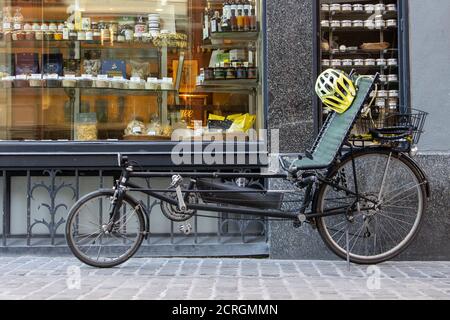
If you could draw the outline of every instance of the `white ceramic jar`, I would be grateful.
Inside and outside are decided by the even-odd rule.
[[[396,27],[397,25],[397,20],[395,19],[388,19],[390,20],[386,20],[386,27]]]
[[[390,90],[388,93],[389,98],[398,98],[399,96],[399,91],[397,90]]]
[[[337,67],[342,65],[342,64],[340,59],[335,59],[331,60],[331,66],[333,67]]]
[[[386,7],[386,11],[391,12],[397,12],[397,8],[396,4],[387,4]]]
[[[391,58],[393,59],[388,59],[387,62],[388,66],[397,66],[398,64],[398,60],[395,58]]]
[[[333,20],[330,25],[332,28],[336,28],[341,27],[341,21],[337,20]]]
[[[368,20],[364,21],[364,27],[370,29],[374,29],[375,27],[375,25],[374,20]]]
[[[379,90],[377,96],[379,98],[387,98],[388,96],[388,91],[384,90]]]
[[[381,3],[377,4],[375,4],[374,9],[376,13],[383,13],[386,9],[386,5]]]
[[[397,82],[398,80],[398,75],[396,74],[391,74],[386,78],[388,78],[388,82]]]
[[[341,26],[344,27],[352,27],[352,21],[350,20],[342,20],[341,22]]]
[[[342,62],[342,66],[352,66],[353,64],[353,60],[351,59],[343,59]]]
[[[350,4],[342,4],[341,7],[341,11],[344,12],[351,12],[352,10],[352,5]]]
[[[364,66],[364,59],[354,59],[353,62],[354,66]]]
[[[383,82],[387,82],[387,75],[380,75],[379,78],[380,81]]]
[[[341,5],[339,4],[334,3],[336,4],[331,4],[330,7],[330,11],[340,12],[341,10]]]
[[[353,11],[356,12],[360,12],[364,11],[364,6],[361,4],[353,4]]]
[[[362,27],[364,26],[364,22],[361,20],[353,20],[352,25],[354,27]]]
[[[330,21],[328,20],[322,20],[321,23],[321,27],[327,28],[330,27]]]
[[[367,66],[375,66],[376,64],[376,60],[371,58],[369,59],[365,59],[364,61],[364,65]]]
[[[387,64],[387,60],[382,58],[381,59],[377,59],[376,61],[376,65],[379,66],[386,66]]]
[[[367,13],[373,13],[375,9],[373,4],[367,4],[365,5],[364,6],[364,11]]]
[[[375,28],[377,29],[381,29],[385,27],[386,25],[384,20],[375,20]]]

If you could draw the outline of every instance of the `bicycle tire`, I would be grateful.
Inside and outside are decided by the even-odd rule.
[[[416,238],[422,226],[427,204],[427,195],[426,182],[423,176],[409,158],[400,153],[396,153],[388,149],[384,149],[368,148],[368,149],[357,151],[352,154],[355,159],[369,155],[378,155],[386,157],[390,155],[408,168],[419,183],[420,187],[420,211],[417,223],[414,226],[414,230],[409,234],[406,242],[402,242],[398,247],[385,254],[363,257],[356,255],[350,254],[349,258],[351,262],[362,265],[377,264],[391,260],[399,255],[407,249]],[[327,229],[325,218],[316,218],[315,220],[319,234],[329,249],[340,258],[347,259],[347,254],[346,250],[337,244],[332,238]],[[316,194],[313,206],[314,212],[323,212],[325,191],[331,187],[323,183]],[[351,163],[352,159],[351,155],[347,155],[333,168],[329,171],[328,178],[332,178],[336,176],[342,168]]]
[[[121,257],[110,262],[97,262],[87,258],[78,249],[72,236],[72,223],[77,213],[84,204],[96,198],[105,196],[112,197],[114,194],[114,190],[99,190],[89,194],[78,200],[70,210],[66,224],[66,239],[68,246],[75,257],[85,264],[98,268],[111,268],[122,264],[131,258],[137,251],[140,247],[144,238],[145,228],[145,221],[144,214],[141,209],[137,209],[136,212],[139,224],[139,234],[137,240],[131,248]],[[135,199],[127,195],[126,194],[123,201],[135,208],[137,208],[139,204]]]

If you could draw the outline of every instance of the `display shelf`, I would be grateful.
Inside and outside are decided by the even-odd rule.
[[[147,42],[138,41],[122,42],[99,41],[75,40],[12,40],[10,41],[0,41],[0,48],[44,48],[48,47],[53,48],[73,48],[75,44],[80,44],[81,48],[95,48],[102,47],[100,48],[123,49],[156,49],[161,48],[154,45],[151,41]],[[167,49],[174,50],[181,50],[184,48],[173,46],[167,46]]]
[[[376,15],[381,15],[385,20],[390,19],[394,19],[398,17],[398,13],[395,11],[385,11],[377,13],[373,12],[370,13],[365,11],[359,12],[361,11],[321,11],[322,14],[329,17],[334,18],[337,20],[367,20],[372,17]]]
[[[210,36],[210,40],[221,40],[240,41],[254,41],[258,40],[259,35],[259,31],[254,31],[252,32],[222,32],[212,33]]]
[[[372,56],[378,56],[388,54],[395,55],[398,53],[398,49],[394,49],[374,50],[365,50],[359,49],[356,51],[338,51],[334,52],[330,51],[323,51],[322,49],[322,55],[345,56],[363,55]]]
[[[362,31],[368,32],[372,32],[389,31],[396,31],[398,27],[396,26],[391,27],[376,28],[372,29],[365,27],[321,27],[322,32],[331,32],[329,31],[338,32],[364,32]]]
[[[202,50],[203,49],[211,50],[220,49],[228,50],[235,49],[254,49],[257,47],[252,44],[253,43],[238,42],[236,43],[223,43],[209,44],[205,44],[201,45]]]
[[[79,89],[81,91],[81,95],[91,95],[95,96],[102,95],[108,95],[131,96],[139,96],[156,95],[164,93],[169,93],[176,94],[177,92],[175,89],[171,90],[164,90],[160,89],[156,90],[138,89],[127,89],[105,88],[98,88],[76,87],[12,87],[10,88],[0,88],[0,92],[10,90],[12,94],[29,95],[34,95],[42,93],[42,91],[51,91],[51,95],[62,95],[71,90]]]
[[[327,66],[321,65],[322,69],[334,68],[345,69],[372,69],[383,70],[396,69],[398,68],[398,64],[397,66],[353,66]]]

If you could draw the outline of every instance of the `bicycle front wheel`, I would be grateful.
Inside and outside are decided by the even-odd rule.
[[[365,198],[359,200],[352,194],[329,185],[321,185],[315,203],[315,212],[323,213],[341,210],[347,210],[348,214],[324,217],[317,219],[317,226],[321,236],[329,248],[341,258],[346,259],[348,251],[351,262],[362,264],[377,264],[394,258],[406,249],[412,242],[416,236],[421,226],[426,205],[426,184],[417,170],[405,156],[385,150],[369,150],[354,154],[355,166],[354,170],[351,156],[344,159],[329,175],[330,180],[336,184],[354,192],[358,189],[359,195]]]
[[[73,207],[70,212],[66,226],[66,237],[68,245],[75,256],[84,263],[94,267],[105,268],[109,268],[122,264],[134,255],[139,248],[144,238],[145,222],[142,211],[135,201],[126,195],[119,212],[120,216],[116,218],[110,231],[108,231],[108,225],[111,221],[112,204],[111,200],[114,194],[114,190],[101,190],[92,193],[79,200]]]

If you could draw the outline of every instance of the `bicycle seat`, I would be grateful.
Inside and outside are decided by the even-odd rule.
[[[331,166],[336,158],[346,139],[350,133],[363,107],[365,102],[369,97],[373,86],[378,77],[377,76],[372,80],[365,78],[361,78],[358,82],[358,88],[357,95],[351,107],[344,114],[333,113],[329,115],[322,128],[316,140],[312,149],[308,154],[308,157],[304,157],[295,161],[291,165],[291,169],[304,170],[325,169]]]

